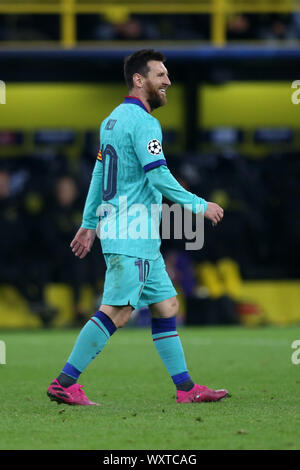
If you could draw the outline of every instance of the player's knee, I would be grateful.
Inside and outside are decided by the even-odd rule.
[[[116,320],[116,324],[117,328],[121,328],[125,326],[128,322],[131,316],[131,310],[127,308],[125,308],[120,310],[119,314],[115,320]]]
[[[130,318],[120,318],[117,323],[117,328],[122,328],[128,323],[129,319]]]
[[[170,309],[170,316],[176,316],[179,312],[179,303],[177,297],[174,297],[171,302]]]
[[[116,306],[101,305],[100,310],[108,316],[114,324],[116,328],[121,328],[125,326],[129,320],[133,309],[131,306],[124,306],[122,307]]]
[[[172,298],[168,299],[160,304],[157,304],[151,308],[151,313],[153,318],[168,318],[176,316],[179,312],[179,303],[176,296]]]

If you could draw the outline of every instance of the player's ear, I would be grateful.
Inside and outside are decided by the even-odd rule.
[[[136,72],[133,76],[133,80],[134,86],[138,88],[142,88],[144,82],[144,78],[141,74],[137,73]]]

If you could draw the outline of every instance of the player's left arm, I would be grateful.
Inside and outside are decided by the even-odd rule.
[[[179,204],[183,207],[186,206],[191,207],[192,213],[203,213],[205,217],[209,219],[215,225],[222,220],[224,213],[223,209],[219,205],[212,202],[208,202],[204,199],[188,191],[182,187],[168,169],[166,165],[161,165],[146,172],[146,174],[151,184],[169,200]]]
[[[197,213],[201,212],[215,225],[223,218],[223,209],[215,203],[209,202],[202,198],[184,189],[177,181],[168,169],[162,146],[162,133],[160,123],[155,119],[151,119],[143,126],[137,125],[134,134],[135,138],[134,143],[136,154],[151,184],[169,200],[179,204],[183,207],[187,205],[192,208],[192,212]]]

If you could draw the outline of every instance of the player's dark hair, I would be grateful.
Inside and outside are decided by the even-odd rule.
[[[124,65],[124,76],[126,84],[130,91],[133,87],[133,74],[138,73],[145,77],[146,77],[150,69],[147,63],[152,60],[156,61],[165,62],[166,58],[161,52],[156,51],[152,49],[144,49],[136,52],[125,58]]]

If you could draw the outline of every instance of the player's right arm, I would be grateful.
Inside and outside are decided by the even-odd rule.
[[[99,152],[92,175],[88,193],[84,207],[82,224],[75,236],[70,245],[75,256],[79,257],[81,259],[85,257],[91,249],[96,236],[96,229],[100,218],[96,215],[98,206],[102,203],[102,175],[103,167],[101,157],[101,153]]]

